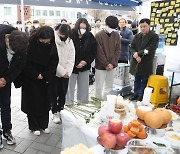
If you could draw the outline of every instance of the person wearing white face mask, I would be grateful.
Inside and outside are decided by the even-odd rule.
[[[97,42],[97,53],[95,59],[95,66],[96,70],[95,78],[96,86],[95,97],[99,99],[106,99],[106,95],[109,94],[113,87],[114,77],[114,68],[117,67],[119,58],[120,56],[120,36],[115,30],[118,26],[118,21],[117,17],[113,16],[108,16],[105,21],[106,24],[105,29],[97,33],[95,37]]]
[[[38,20],[34,20],[33,23],[34,28],[36,29],[40,27],[39,21]]]
[[[105,29],[109,34],[113,32],[114,31],[116,30],[114,29],[113,29],[108,26],[106,26]]]
[[[88,22],[85,18],[79,18],[76,23],[74,28],[72,30],[72,39],[74,44],[75,50],[75,63],[73,69],[72,75],[70,76],[68,90],[66,100],[66,104],[73,104],[74,102],[74,94],[76,82],[77,82],[77,102],[80,103],[86,103],[88,102],[89,92],[89,74],[91,66],[91,64],[93,61],[95,57],[96,51],[96,41],[94,37],[90,31],[90,26]]]
[[[0,99],[1,117],[2,127],[3,133],[0,128],[0,149],[3,148],[2,137],[2,136],[7,140],[7,144],[12,145],[16,144],[15,138],[12,135],[11,131],[12,127],[11,118],[11,107],[10,109],[11,101],[11,83],[16,81],[23,69],[25,65],[26,59],[26,52],[28,44],[28,39],[26,35],[24,33],[17,30],[15,28],[8,25],[1,25],[0,28],[0,80]],[[16,82],[15,87],[19,86]]]

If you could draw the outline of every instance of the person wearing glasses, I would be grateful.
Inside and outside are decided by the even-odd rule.
[[[27,52],[27,61],[26,66],[23,72],[22,92],[21,109],[23,112],[27,114],[29,128],[34,134],[35,135],[40,135],[40,134],[41,129],[44,133],[49,133],[50,131],[48,128],[49,118],[50,104],[49,87],[52,82],[53,78],[55,75],[56,69],[58,62],[58,56],[56,47],[55,43],[54,32],[52,28],[48,26],[44,26],[37,29],[37,30],[33,32],[29,39],[29,46]]]

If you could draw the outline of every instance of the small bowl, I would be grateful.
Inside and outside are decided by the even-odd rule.
[[[180,133],[176,132],[166,132],[165,135],[165,139],[174,147],[180,149],[180,140],[176,140],[171,137],[175,135],[178,136],[180,139]]]
[[[180,131],[180,121],[178,120],[174,121],[172,123],[173,128],[174,128],[178,131]]]
[[[146,153],[154,152],[155,154],[156,150],[152,147],[154,146],[150,146],[148,140],[135,139],[131,139],[133,140],[130,140],[127,142],[127,146],[126,146],[128,149],[128,154],[137,154],[137,150],[139,153],[147,152]]]
[[[156,149],[156,151],[157,153],[166,154],[168,150],[172,153],[173,153],[173,149],[172,151],[170,143],[166,140],[162,138],[157,137],[153,137],[148,140],[151,142],[151,143],[154,149]],[[160,146],[156,145],[159,143],[160,144],[164,144],[164,148],[163,146]],[[154,143],[158,143],[156,144]]]

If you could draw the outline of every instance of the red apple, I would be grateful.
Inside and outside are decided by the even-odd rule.
[[[105,133],[109,133],[108,127],[104,125],[101,125],[98,130],[99,137],[100,136],[101,136]]]
[[[117,139],[117,145],[122,146],[120,147],[125,147],[127,143],[130,139],[130,137],[127,133],[121,132],[120,133],[116,135]]]
[[[110,132],[117,134],[120,133],[120,132],[122,128],[122,123],[120,119],[113,119],[109,120],[108,128]]]
[[[101,140],[102,144],[105,148],[110,149],[114,148],[116,145],[116,135],[111,133],[106,133],[102,135]]]
[[[97,138],[97,142],[101,145],[102,145],[101,137],[99,135]]]

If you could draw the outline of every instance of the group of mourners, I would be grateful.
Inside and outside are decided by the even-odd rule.
[[[94,35],[90,32],[91,28],[88,22],[85,18],[79,18],[75,24],[73,29],[67,24],[58,24],[54,30],[48,26],[43,26],[34,30],[28,38],[23,32],[17,30],[13,27],[6,25],[0,25],[0,101],[2,128],[0,142],[0,148],[3,148],[2,140],[2,136],[7,140],[7,144],[12,145],[16,143],[15,139],[12,135],[11,131],[12,127],[11,120],[11,83],[14,82],[15,88],[22,88],[21,101],[21,110],[28,115],[27,116],[29,129],[36,135],[40,135],[41,131],[45,133],[51,133],[48,128],[49,118],[49,111],[52,110],[53,116],[53,120],[56,124],[61,122],[60,115],[60,111],[63,110],[65,104],[69,105],[74,104],[75,100],[74,98],[76,85],[77,85],[77,103],[88,103],[89,95],[89,73],[91,68],[91,64],[95,59],[95,78],[96,82],[95,91],[95,97],[102,99],[106,99],[106,95],[109,94],[113,86],[115,69],[118,65],[118,62],[123,62],[127,63],[128,57],[125,51],[129,50],[129,44],[131,43],[130,49],[131,51],[130,73],[135,75],[134,95],[131,99],[133,100],[141,98],[149,75],[152,74],[152,62],[158,43],[158,37],[154,32],[150,31],[150,19],[143,19],[139,22],[141,32],[132,38],[132,33],[128,30],[121,34],[117,29],[119,21],[117,17],[113,16],[108,16],[105,20],[105,28]],[[143,54],[145,49],[149,51],[149,54],[145,55]],[[121,28],[122,33],[126,26],[125,26]],[[119,20],[125,24],[126,20],[122,19],[123,21]],[[120,57],[126,56],[125,60]],[[123,43],[127,46],[128,47],[123,47]],[[138,64],[137,69],[135,66]]]

